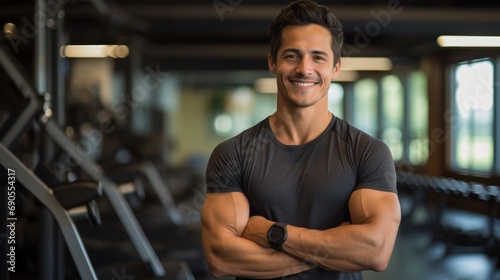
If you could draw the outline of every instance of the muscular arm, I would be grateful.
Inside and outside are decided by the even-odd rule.
[[[242,193],[236,192],[225,193],[207,194],[202,211],[202,235],[203,245],[208,265],[211,272],[214,276],[220,276],[227,275],[254,278],[271,278],[300,272],[312,268],[312,266],[290,255],[269,248],[263,247],[247,239],[241,238],[242,233],[245,228],[249,218],[249,207],[247,199]]]
[[[325,230],[314,230],[292,226],[288,226],[288,238],[282,249],[287,253],[308,262],[314,263],[321,267],[329,270],[346,271],[374,270],[381,271],[385,269],[391,256],[400,222],[400,207],[396,193],[378,191],[369,189],[361,189],[354,192],[349,201],[349,205],[352,224],[344,224],[338,227]],[[263,246],[268,246],[264,234],[273,222],[260,217],[251,217],[243,236]]]

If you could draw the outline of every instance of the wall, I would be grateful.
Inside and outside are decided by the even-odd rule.
[[[210,102],[213,97],[212,91],[206,90],[184,88],[181,90],[179,106],[174,117],[175,126],[173,129],[174,145],[172,149],[172,154],[169,159],[174,164],[184,164],[191,156],[200,156],[207,160],[211,152],[217,144],[226,139],[218,136],[211,132],[210,125]]]
[[[251,88],[245,87],[235,87],[222,89],[216,88],[206,88],[202,89],[184,88],[181,90],[179,106],[176,111],[173,122],[175,126],[172,131],[176,141],[173,148],[169,161],[173,164],[184,164],[188,160],[194,156],[199,156],[206,161],[217,144],[239,133],[243,130],[255,124],[268,116],[274,112],[276,108],[276,96],[269,94],[259,94],[254,92]],[[214,116],[216,112],[224,112],[232,116],[234,129],[228,134],[224,135],[217,135],[214,130],[213,125]],[[241,99],[242,95],[247,97]]]

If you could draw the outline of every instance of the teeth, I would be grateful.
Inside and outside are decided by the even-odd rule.
[[[313,83],[298,82],[294,82],[294,84],[301,86],[312,86],[315,84]]]

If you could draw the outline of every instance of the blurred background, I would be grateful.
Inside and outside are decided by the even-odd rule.
[[[186,223],[199,223],[206,163],[215,146],[272,114],[276,106],[276,85],[267,68],[270,22],[289,1],[266,0],[194,0],[190,1],[126,0],[10,0],[0,3],[0,19],[3,43],[23,67],[50,116],[61,130],[100,166],[106,169],[153,158]],[[404,217],[402,232],[414,232],[423,228],[428,233],[443,246],[472,244],[486,265],[481,269],[462,273],[453,268],[431,267],[433,258],[422,248],[413,249],[408,262],[397,262],[383,278],[428,279],[498,279],[498,212],[500,176],[500,2],[481,0],[471,1],[389,0],[317,1],[332,9],[342,23],[345,36],[340,77],[330,86],[329,105],[332,113],[386,143],[391,150],[398,173],[398,184]],[[470,220],[460,218],[458,224],[449,225],[441,223],[449,209],[455,209],[455,217],[471,217],[472,221],[481,221],[477,228],[463,228]],[[58,155],[57,148],[49,144],[39,149],[49,164]],[[13,113],[9,102],[4,101],[0,123],[5,127]],[[25,162],[33,164],[33,149],[18,151]],[[8,76],[1,72],[0,86],[10,95]],[[402,256],[410,247],[397,247]],[[417,239],[410,238],[407,245],[415,246]],[[64,169],[74,169],[72,164],[63,164]]]
[[[168,162],[183,164],[194,158],[202,160],[209,155],[215,144],[239,132],[274,112],[275,102],[273,83],[264,79],[273,78],[267,70],[268,30],[271,21],[288,1],[140,1],[101,1],[57,0],[49,1],[36,12],[35,1],[4,1],[0,14],[9,43],[37,82],[40,89],[49,88],[54,96],[58,96],[57,105],[67,110],[54,110],[63,124],[74,117],[68,112],[74,104],[94,106],[93,110],[104,110],[126,127],[131,136],[150,139],[157,137],[162,139],[155,144],[164,146],[159,150]],[[397,162],[403,159],[415,165],[425,165],[429,156],[426,148],[429,128],[442,127],[443,117],[428,119],[429,113],[441,117],[448,107],[443,102],[449,99],[446,91],[448,75],[445,68],[470,59],[480,59],[499,52],[496,48],[462,49],[440,47],[435,39],[442,35],[497,35],[500,26],[499,5],[491,1],[475,1],[458,4],[453,1],[341,1],[320,3],[329,6],[343,23],[346,38],[343,53],[343,72],[332,88],[332,112],[389,144]],[[455,146],[457,168],[488,170],[493,162],[493,145],[487,136],[467,140],[457,131],[459,139]],[[96,55],[83,47],[74,52],[74,47],[90,45],[117,47],[100,58],[91,58]],[[438,168],[445,168],[444,157],[431,172],[442,173]],[[481,150],[478,160],[469,160],[475,153],[469,148]],[[491,126],[491,121],[475,119],[480,126]],[[35,36],[44,36],[44,42],[35,41]],[[485,62],[484,67],[492,69],[493,63]],[[107,135],[114,127],[101,132]],[[467,73],[463,67],[455,72]],[[370,58],[383,59],[371,63]],[[43,16],[47,25],[39,22]]]

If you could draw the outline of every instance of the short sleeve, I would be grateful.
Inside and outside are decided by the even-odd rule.
[[[217,146],[212,153],[208,162],[206,173],[206,183],[207,193],[242,192],[241,183],[241,161],[239,157],[235,139],[233,138],[222,143]]]
[[[395,167],[391,152],[385,143],[377,139],[368,136],[361,140],[360,143],[358,152],[359,157],[359,161],[357,173],[357,189],[362,188],[368,188],[383,191],[387,191],[397,193],[396,182],[396,176]]]

